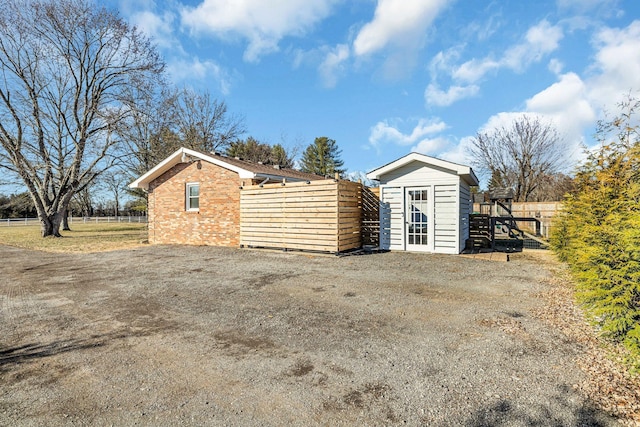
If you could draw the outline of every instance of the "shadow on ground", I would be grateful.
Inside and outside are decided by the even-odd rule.
[[[123,338],[127,335],[121,334],[108,334],[106,335],[94,336],[84,339],[78,339],[58,340],[47,344],[39,343],[31,343],[9,348],[0,349],[0,370],[6,370],[8,365],[19,364],[32,361],[37,359],[54,356],[59,354],[104,346],[107,341],[114,339]]]
[[[549,408],[539,408],[540,416],[534,418],[524,412],[519,410],[507,399],[504,399],[492,406],[478,410],[465,424],[468,427],[492,427],[517,425],[530,426],[558,426],[565,425],[562,420],[554,416],[554,411]],[[574,411],[575,421],[572,425],[576,427],[603,427],[607,425],[606,421],[602,420],[602,414],[595,409],[584,406],[581,406]]]
[[[11,365],[17,365],[45,358],[76,351],[81,351],[105,346],[116,340],[120,340],[132,337],[143,336],[152,334],[156,331],[152,328],[147,330],[133,331],[123,330],[102,334],[96,334],[86,338],[66,339],[55,340],[49,343],[30,343],[8,348],[0,346],[0,372],[5,372],[9,369]]]

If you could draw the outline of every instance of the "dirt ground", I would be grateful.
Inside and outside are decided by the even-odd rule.
[[[509,263],[490,258],[402,253],[387,253],[341,257],[204,247],[150,246],[129,250],[89,254],[53,254],[0,246],[0,425],[240,425],[244,426],[317,425],[616,426],[618,421],[598,409],[578,391],[585,376],[575,362],[583,347],[532,314],[546,302],[540,297],[551,276],[540,257],[526,253],[512,255]]]

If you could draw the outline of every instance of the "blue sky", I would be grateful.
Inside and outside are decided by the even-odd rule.
[[[470,0],[166,0],[111,0],[107,3],[152,38],[167,61],[169,77],[176,85],[208,90],[216,97],[224,99],[231,111],[245,117],[248,134],[263,142],[305,147],[320,135],[336,139],[348,171],[367,172],[413,151],[469,165],[467,154],[470,138],[480,131],[506,125],[523,112],[539,114],[557,125],[567,144],[567,166],[569,171],[581,155],[580,143],[592,147],[594,124],[628,92],[640,94],[640,0],[516,0],[494,1]]]

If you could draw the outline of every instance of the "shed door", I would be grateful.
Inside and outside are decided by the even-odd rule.
[[[431,192],[429,187],[413,187],[411,188],[406,188],[405,198],[406,202],[405,219],[405,240],[406,250],[415,251],[433,251],[434,246],[433,242],[432,223],[433,222]]]

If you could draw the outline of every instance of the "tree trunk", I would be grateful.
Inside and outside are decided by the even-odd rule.
[[[71,231],[70,227],[69,226],[68,209],[65,209],[62,214],[63,219],[62,220],[62,227],[63,231]]]
[[[63,212],[55,212],[53,215],[40,216],[41,226],[41,231],[42,237],[62,237],[59,231],[63,218]]]

